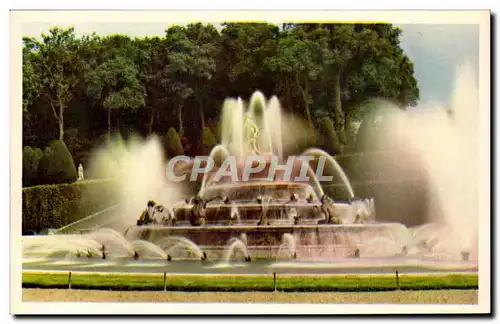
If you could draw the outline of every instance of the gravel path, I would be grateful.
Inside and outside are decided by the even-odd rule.
[[[309,293],[237,292],[164,292],[142,291],[109,291],[87,290],[39,289],[23,289],[23,301],[45,301],[102,302],[216,302],[291,303],[396,303],[447,304],[478,304],[478,290],[445,290],[411,291],[371,292],[331,292]]]

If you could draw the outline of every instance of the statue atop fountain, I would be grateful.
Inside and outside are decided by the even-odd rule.
[[[246,112],[244,116],[244,123],[245,139],[248,146],[248,150],[254,155],[260,155],[260,152],[257,146],[257,142],[259,137],[260,130],[255,121],[251,113],[250,112]]]

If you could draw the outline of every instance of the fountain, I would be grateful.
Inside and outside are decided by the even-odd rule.
[[[375,202],[373,198],[358,199],[347,176],[334,157],[317,148],[309,148],[290,163],[288,170],[276,168],[273,163],[288,164],[295,134],[283,135],[283,131],[291,129],[276,97],[267,101],[259,91],[252,95],[247,108],[241,98],[226,100],[222,108],[221,142],[212,149],[209,156],[214,162],[214,169],[204,173],[201,179],[195,176],[187,177],[201,180],[201,186],[194,197],[186,199],[181,198],[182,186],[168,183],[157,174],[165,170],[157,142],[149,142],[143,147],[138,146],[123,154],[125,163],[121,163],[117,170],[110,170],[118,175],[123,191],[119,230],[101,228],[83,235],[51,235],[36,238],[23,237],[23,255],[31,257],[88,255],[105,258],[147,259],[221,261],[220,265],[232,265],[241,253],[245,261],[293,259],[298,261],[334,261],[351,259],[401,257],[412,255],[431,257],[447,253],[454,240],[443,240],[443,225],[433,223],[414,228],[408,228],[400,222],[382,222],[375,216]],[[223,168],[228,157],[234,158],[237,168],[237,182],[227,175],[218,178],[217,171]],[[345,194],[341,197],[326,195],[323,182],[337,181]],[[249,164],[256,171],[245,179],[245,158],[251,156],[265,157],[263,164]],[[441,199],[449,192],[457,192],[445,186],[448,175],[434,178]],[[467,261],[474,258],[474,251],[461,248],[452,256]],[[151,199],[145,211],[151,221],[135,225],[135,218]],[[428,169],[438,168],[435,174],[442,175],[444,166],[436,164],[431,154],[427,154]],[[322,176],[332,176],[334,180],[325,180],[317,175],[317,169],[324,170]],[[447,218],[453,213],[459,213],[458,207],[448,207]],[[460,224],[469,224],[470,219],[460,218]],[[145,167],[143,155],[150,156]],[[462,206],[454,196],[455,206]],[[460,233],[455,225],[452,233]],[[401,132],[401,128],[394,128],[394,132]],[[301,181],[290,181],[294,177]],[[154,201],[162,203],[161,208]]]
[[[201,187],[197,195],[172,208],[176,220],[175,225],[141,224],[128,230],[126,236],[128,240],[141,239],[160,245],[163,238],[176,237],[178,242],[167,253],[176,259],[172,253],[181,248],[191,249],[193,257],[228,261],[234,249],[245,250],[245,258],[262,259],[275,259],[284,247],[290,250],[293,258],[329,260],[338,257],[347,257],[368,240],[379,237],[393,238],[397,233],[407,230],[404,225],[397,223],[379,223],[374,220],[373,199],[357,199],[347,176],[334,158],[322,150],[313,148],[306,150],[296,159],[290,159],[282,142],[284,121],[278,99],[274,97],[267,101],[259,91],[252,95],[248,108],[241,99],[226,99],[222,111],[222,131],[221,143],[212,149],[209,156],[215,165],[213,170],[204,173],[201,182]],[[319,168],[325,171],[324,175],[335,175],[347,193],[347,199],[337,201],[325,195],[316,173]],[[221,169],[226,171],[228,157],[233,158],[236,164],[237,181],[226,173],[222,177],[216,172]],[[265,158],[261,164],[247,164],[245,157],[258,156]],[[245,171],[249,166],[257,171],[245,175]],[[286,163],[289,169],[279,168]],[[245,242],[235,238],[244,236]],[[231,242],[229,249],[224,242]],[[399,245],[398,252],[404,247]]]

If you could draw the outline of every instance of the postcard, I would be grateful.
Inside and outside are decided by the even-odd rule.
[[[11,11],[11,255],[11,314],[417,314],[460,313],[483,314],[491,312],[490,201],[490,11],[125,11]]]

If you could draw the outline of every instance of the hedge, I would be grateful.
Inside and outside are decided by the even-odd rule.
[[[72,223],[117,203],[116,190],[116,183],[111,180],[91,180],[89,181],[81,181],[70,184],[45,185],[23,188],[22,195],[22,230],[23,234],[33,233],[39,233],[51,228],[58,228]]]

